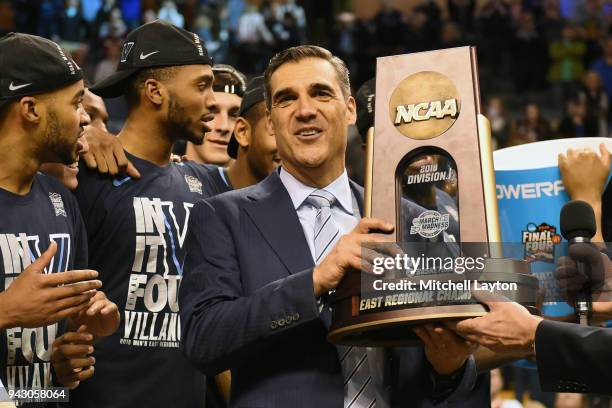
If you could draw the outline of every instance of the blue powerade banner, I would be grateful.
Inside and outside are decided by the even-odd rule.
[[[557,166],[539,169],[496,171],[496,187],[500,218],[500,225],[503,242],[520,242],[522,246],[511,246],[512,252],[504,255],[530,261],[532,273],[540,279],[540,286],[546,288],[546,297],[542,312],[549,316],[564,316],[572,313],[572,309],[565,302],[557,302],[559,296],[554,274],[556,262],[559,256],[563,255],[559,244],[562,240],[559,225],[559,214],[563,205],[569,200],[562,183],[559,168]]]
[[[503,243],[519,243],[523,245],[509,245],[504,248],[504,256],[526,260],[530,262],[532,273],[539,279],[540,287],[546,289],[541,313],[546,317],[561,320],[572,317],[574,308],[560,300],[558,285],[554,277],[554,273],[557,259],[565,254],[567,245],[558,245],[564,241],[560,234],[559,215],[562,207],[569,199],[562,182],[560,173],[557,163],[559,154],[564,153],[570,148],[588,148],[598,152],[600,143],[604,143],[612,151],[612,140],[607,138],[582,138],[554,140],[534,143],[502,149],[494,152],[494,162],[501,234]],[[524,360],[516,363],[519,366],[535,368],[533,364]]]

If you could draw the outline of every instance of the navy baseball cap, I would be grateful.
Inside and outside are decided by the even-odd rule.
[[[68,52],[62,49],[57,43],[44,38],[32,35],[12,32],[0,38],[0,107],[24,96],[34,95],[48,92],[65,87],[83,79],[83,75],[81,69],[72,59]]]
[[[124,42],[121,53],[120,61],[115,72],[106,78],[95,84],[89,89],[94,93],[103,97],[117,97],[124,94],[126,87],[132,76],[142,69],[151,68],[190,65],[194,64],[213,65],[213,61],[209,56],[203,42],[198,35],[161,20],[156,20],[139,27],[130,32]]]
[[[243,116],[254,106],[258,103],[264,101],[264,76],[257,76],[250,81],[247,86],[240,105],[239,116]],[[227,151],[228,155],[233,159],[237,159],[238,143],[233,132],[228,144]]]

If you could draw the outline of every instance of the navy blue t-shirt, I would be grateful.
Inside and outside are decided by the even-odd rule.
[[[211,187],[210,193],[213,195],[217,195],[233,190],[233,188],[229,179],[226,169],[217,166],[209,165],[205,165],[204,168]]]
[[[183,248],[190,212],[195,202],[211,195],[212,187],[207,173],[211,166],[199,165],[191,162],[171,163],[163,167],[127,154],[142,176],[137,180],[124,176],[113,179],[80,166],[79,185],[75,193],[87,228],[90,253],[90,267],[100,273],[105,293],[119,308],[121,316],[120,327],[114,335],[101,339],[96,345],[96,374],[71,393],[71,405],[77,407],[198,407],[204,406],[205,388],[205,377],[184,357],[179,348],[181,332],[177,294],[181,280],[184,256]]]
[[[39,173],[34,178],[30,193],[21,196],[0,188],[0,287],[0,291],[5,291],[19,274],[46,250],[52,241],[57,242],[57,251],[45,273],[54,273],[77,269],[85,269],[87,265],[87,243],[86,234],[77,203],[73,195],[55,178]],[[44,327],[34,328],[11,328],[0,332],[0,377],[5,387],[42,388],[52,386],[50,357],[52,344],[64,331],[65,325],[64,321]],[[29,301],[24,297],[23,302]]]

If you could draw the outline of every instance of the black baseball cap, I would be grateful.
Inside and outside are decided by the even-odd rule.
[[[264,76],[257,76],[250,81],[247,86],[240,105],[239,116],[243,116],[254,106],[258,103],[264,101]],[[237,158],[238,144],[233,132],[232,134],[227,149],[227,153],[231,158],[235,159]]]
[[[356,102],[357,116],[356,125],[363,142],[365,143],[367,132],[370,127],[374,126],[375,95],[375,78],[372,78],[364,83],[358,90],[355,98]]]
[[[84,78],[81,69],[72,59],[68,52],[64,50],[56,43],[50,40],[32,35],[12,32],[0,38],[0,107],[24,96],[39,94],[56,90],[72,84]]]
[[[106,78],[95,84],[89,89],[94,93],[103,97],[117,97],[124,94],[127,83],[133,75],[142,69],[196,64],[213,65],[213,61],[208,55],[204,43],[197,34],[188,31],[161,20],[156,20],[139,27],[130,32],[124,42],[121,53],[120,61],[115,72]]]

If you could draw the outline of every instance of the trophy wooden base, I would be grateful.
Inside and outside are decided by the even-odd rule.
[[[411,331],[412,326],[449,320],[457,320],[482,316],[487,313],[487,309],[472,298],[470,291],[475,289],[473,285],[462,292],[445,290],[429,291],[396,291],[396,299],[389,291],[385,292],[386,296],[371,293],[362,293],[363,284],[362,279],[371,280],[377,278],[370,275],[356,272],[347,275],[334,293],[330,297],[329,303],[332,308],[332,325],[327,339],[334,344],[379,347],[408,346],[418,344],[421,340]],[[518,302],[526,307],[534,314],[539,314],[536,304],[538,293],[538,281],[536,277],[523,273],[515,272],[528,270],[528,265],[525,261],[505,259],[489,260],[497,262],[498,266],[503,265],[507,272],[486,272],[473,279],[468,276],[463,277],[454,273],[433,275],[437,281],[455,280],[466,280],[472,282],[476,280],[481,284],[500,282],[510,285],[514,284],[517,289],[496,291],[510,300]],[[417,299],[412,303],[408,302],[410,294]],[[423,299],[431,296],[430,301]]]

